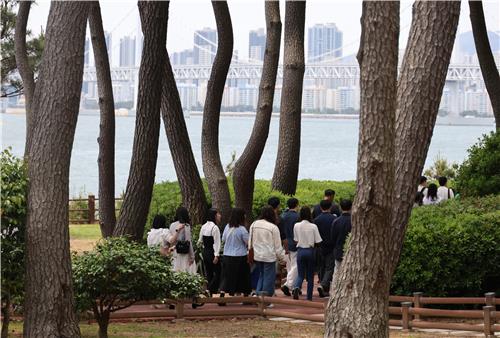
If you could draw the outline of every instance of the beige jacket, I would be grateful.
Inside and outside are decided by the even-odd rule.
[[[257,220],[250,226],[248,247],[254,249],[254,260],[260,262],[274,262],[278,261],[285,262],[285,252],[282,246],[278,227],[276,225],[265,220]]]

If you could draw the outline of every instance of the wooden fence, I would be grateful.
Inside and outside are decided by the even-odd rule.
[[[88,195],[88,198],[81,198],[69,199],[69,219],[70,224],[93,224],[99,222],[99,199],[94,196],[96,195]],[[121,203],[124,200],[121,198],[115,198],[115,213],[119,212]]]
[[[425,297],[420,293],[414,293],[414,297],[398,296],[390,296],[389,300],[390,304],[389,311],[390,316],[389,325],[400,327],[406,332],[416,328],[453,330],[483,332],[486,337],[495,337],[495,332],[500,332],[500,325],[495,323],[500,322],[500,312],[496,311],[496,307],[500,305],[500,298],[495,298],[495,293],[486,293],[484,297],[453,298],[439,297]],[[227,304],[244,303],[257,305],[257,307],[238,307],[207,309],[185,309],[184,304],[191,304],[192,300],[170,300],[166,303],[175,305],[175,309],[171,310],[167,308],[148,311],[128,311],[112,313],[111,319],[154,318],[170,318],[178,320],[183,320],[187,318],[220,317],[245,317],[250,316],[281,317],[319,322],[324,322],[326,302],[313,302],[288,298],[259,296],[255,297],[200,298],[195,301],[201,304],[208,304],[223,303]],[[448,304],[461,305],[467,304],[482,305],[482,310],[450,310],[425,308],[424,305],[444,305]],[[424,319],[437,317],[456,319],[477,320],[479,323],[463,323],[439,321],[429,321]],[[270,303],[277,305],[286,305],[289,309],[279,309],[265,307]],[[318,313],[303,313],[305,308],[317,310]],[[154,304],[149,301],[141,304]],[[300,310],[293,312],[293,308]]]

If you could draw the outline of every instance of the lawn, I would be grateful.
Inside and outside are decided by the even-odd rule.
[[[100,229],[98,224],[72,224],[69,226],[70,230],[70,244],[71,250],[79,252],[91,250],[93,246],[101,237]]]
[[[294,323],[268,320],[257,318],[254,319],[238,320],[221,320],[187,321],[176,323],[169,321],[143,322],[119,323],[112,323],[109,327],[109,337],[113,338],[130,337],[249,337],[255,338],[260,337],[323,337],[323,326],[318,324],[310,323]],[[435,334],[413,333],[402,333],[398,331],[391,331],[390,338],[407,338],[411,337],[418,338],[444,337],[445,336]],[[82,337],[97,337],[97,324],[80,323]],[[13,322],[10,327],[10,337],[22,337],[22,323],[18,322]]]

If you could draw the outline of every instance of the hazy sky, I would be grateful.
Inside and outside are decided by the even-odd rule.
[[[193,37],[194,31],[206,27],[216,28],[211,2],[207,0],[172,0],[170,5],[167,46],[170,53],[193,47]],[[308,0],[306,7],[306,55],[307,53],[307,28],[317,23],[335,22],[344,35],[344,55],[355,53],[359,45],[361,4],[360,0],[338,0],[334,1],[314,0]],[[119,39],[125,35],[136,35],[139,29],[139,18],[136,1],[105,0],[101,2],[104,30],[112,32],[112,54],[113,64],[117,64],[119,53]],[[264,7],[263,1],[251,0],[228,0],[232,20],[234,33],[234,48],[239,51],[240,58],[246,59],[248,55],[248,31],[265,26]],[[37,0],[37,4],[32,9],[28,25],[34,33],[40,32],[41,27],[45,27],[50,6],[50,2],[45,0]],[[487,25],[489,30],[500,31],[500,0],[483,0]],[[413,1],[401,1],[401,34],[400,47],[404,49],[411,21],[411,6]],[[462,1],[462,6],[458,34],[470,30],[469,11],[467,1]],[[281,0],[281,17],[284,24],[285,2]]]

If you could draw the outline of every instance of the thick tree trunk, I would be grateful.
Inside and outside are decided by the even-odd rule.
[[[305,71],[304,52],[304,33],[306,1],[286,1],[284,44],[284,69],[280,117],[279,140],[277,157],[272,182],[273,189],[289,195],[295,194],[296,190],[299,167],[301,134],[301,108],[304,72]]]
[[[18,14],[16,18],[15,34],[14,38],[15,44],[15,56],[17,67],[23,83],[23,90],[25,98],[26,122],[26,134],[25,157],[29,151],[29,147],[31,143],[34,120],[32,112],[31,105],[35,88],[34,74],[29,64],[26,44],[27,24],[32,1],[20,1]]]
[[[390,267],[387,263],[391,255],[389,238],[391,224],[390,220],[394,179],[394,124],[396,104],[397,69],[399,25],[399,2],[374,2],[368,1],[363,3],[362,40],[359,56],[361,76],[360,80],[361,94],[360,137],[358,149],[357,187],[352,216],[352,240],[340,270],[335,272],[335,285],[332,297],[328,305],[326,320],[325,337],[388,337],[388,302],[391,273]]]
[[[11,307],[10,297],[8,294],[4,296],[4,299],[2,299],[2,307],[1,311],[2,315],[2,321],[1,338],[8,338],[9,329],[10,317],[10,311],[11,311],[10,307]]]
[[[431,140],[445,82],[454,42],[460,13],[460,1],[416,1],[413,7],[413,13],[412,24],[398,82],[398,105],[396,116],[395,164],[397,163],[395,175],[394,199],[391,240],[393,244],[392,255],[392,266],[394,270],[397,266],[406,228],[411,211],[418,183],[425,161]]]
[[[158,1],[139,1],[138,5],[144,37],[144,42],[139,75],[139,85],[137,102],[136,124],[132,158],[128,182],[119,219],[114,231],[115,236],[127,235],[136,240],[142,240],[146,220],[149,209],[155,177],[160,127],[160,108],[162,84],[162,72],[166,58],[165,48],[168,12],[168,2]]]
[[[113,95],[109,58],[107,50],[103,27],[100,6],[98,2],[92,2],[90,6],[89,17],[89,23],[96,67],[100,112],[100,134],[98,139],[99,147],[98,163],[99,167],[99,220],[102,237],[107,237],[112,235],[116,223],[115,206],[115,179],[114,156],[115,130],[114,100]]]
[[[98,331],[98,337],[101,338],[108,338],[108,328],[109,324],[110,314],[108,311],[104,311],[104,313],[100,315],[99,314],[99,319],[97,320],[99,328]]]
[[[193,153],[184,117],[180,99],[169,58],[167,57],[164,62],[163,69],[163,82],[161,104],[162,115],[169,146],[181,191],[183,204],[189,211],[191,218],[193,224],[202,224],[204,220],[207,207],[207,203],[205,193]]]
[[[255,171],[260,160],[268,137],[271,118],[272,114],[273,102],[279,59],[282,24],[280,18],[279,1],[265,1],[266,28],[266,51],[264,56],[262,73],[259,90],[258,108],[251,136],[241,156],[235,164],[233,175],[233,182],[235,194],[235,206],[245,209],[247,217],[247,221],[251,222],[252,218],[252,209]]]
[[[482,1],[475,0],[473,1],[469,0],[470,17],[475,44],[481,70],[487,91],[489,96],[496,122],[496,129],[500,131],[500,77],[491,49],[488,37],[487,29],[484,16]]]
[[[225,83],[231,61],[233,49],[233,35],[231,19],[228,6],[226,1],[218,1],[216,0],[212,2],[217,27],[218,39],[218,44],[216,56],[213,64],[209,81],[208,80],[206,99],[204,109],[202,131],[202,154],[203,170],[208,184],[208,188],[212,198],[212,206],[220,211],[223,219],[221,224],[225,224],[230,214],[231,203],[227,179],[223,168],[221,162],[219,150],[219,132],[220,110]]]
[[[83,73],[84,53],[84,43],[89,2],[52,2],[49,14],[43,58],[37,87],[33,98],[32,111],[37,117],[37,123],[33,132],[33,140],[29,153],[30,164],[28,168],[29,185],[28,200],[28,214],[26,234],[26,267],[24,317],[24,337],[79,337],[80,333],[75,313],[71,272],[71,261],[69,245],[69,213],[68,209],[70,160],[78,114]]]

